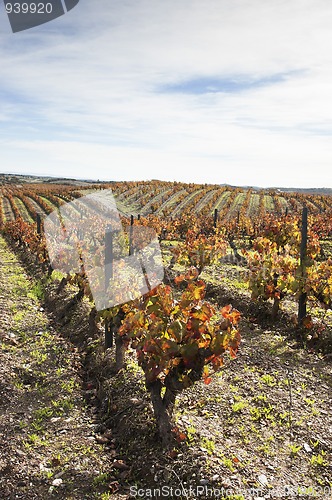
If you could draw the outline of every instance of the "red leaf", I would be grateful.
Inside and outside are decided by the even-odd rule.
[[[185,277],[183,274],[181,275],[179,275],[174,278],[174,283],[177,285],[184,281]]]
[[[313,323],[312,319],[310,315],[308,315],[304,318],[303,322],[303,326],[308,329],[311,329],[313,327]]]

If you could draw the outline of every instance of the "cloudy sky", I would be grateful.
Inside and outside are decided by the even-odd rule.
[[[0,15],[0,172],[27,173],[106,180],[136,180],[155,179],[262,186],[332,187],[332,3],[326,0],[99,0],[80,0],[79,4],[66,15],[44,25],[12,34],[2,1]]]

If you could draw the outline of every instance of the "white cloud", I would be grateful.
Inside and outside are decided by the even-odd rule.
[[[143,1],[114,2],[81,0],[78,6],[68,14],[47,25],[14,35],[5,31],[0,40],[1,71],[0,96],[2,91],[0,125],[2,129],[1,163],[4,170],[29,171],[85,177],[129,179],[164,178],[203,182],[266,185],[328,186],[330,182],[326,171],[332,160],[329,136],[332,132],[332,64],[330,54],[332,5],[323,0],[301,0],[268,2],[237,0],[229,2],[219,0]],[[161,92],[160,88],[166,84],[203,77],[259,79],[284,74],[283,80],[237,93],[192,95]],[[8,98],[8,90],[17,97]]]

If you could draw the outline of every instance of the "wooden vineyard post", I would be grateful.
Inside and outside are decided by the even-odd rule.
[[[308,227],[308,209],[304,205],[302,213],[302,222],[301,239],[300,256],[301,278],[301,292],[299,297],[298,310],[298,322],[299,326],[301,326],[306,315],[307,295],[305,291],[306,273],[306,261],[307,249]]]
[[[37,213],[36,217],[37,229],[37,234],[40,235],[41,235],[42,230],[41,225],[42,227],[42,222],[40,213]]]
[[[213,225],[216,230],[217,227],[218,215],[218,211],[217,207],[214,211],[214,221]]]
[[[113,278],[113,234],[111,226],[106,227],[105,242],[105,295],[107,292],[110,280]],[[110,320],[106,318],[105,323],[105,349],[109,348],[113,346],[113,334]]]
[[[133,233],[134,217],[135,216],[131,215],[130,227],[129,240],[129,255],[132,255],[133,253]]]

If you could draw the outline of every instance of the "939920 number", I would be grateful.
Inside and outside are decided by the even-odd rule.
[[[51,3],[28,3],[26,2],[21,4],[16,2],[17,3],[9,3],[9,2],[5,4],[6,12],[9,14],[47,14],[52,14],[53,7]]]

